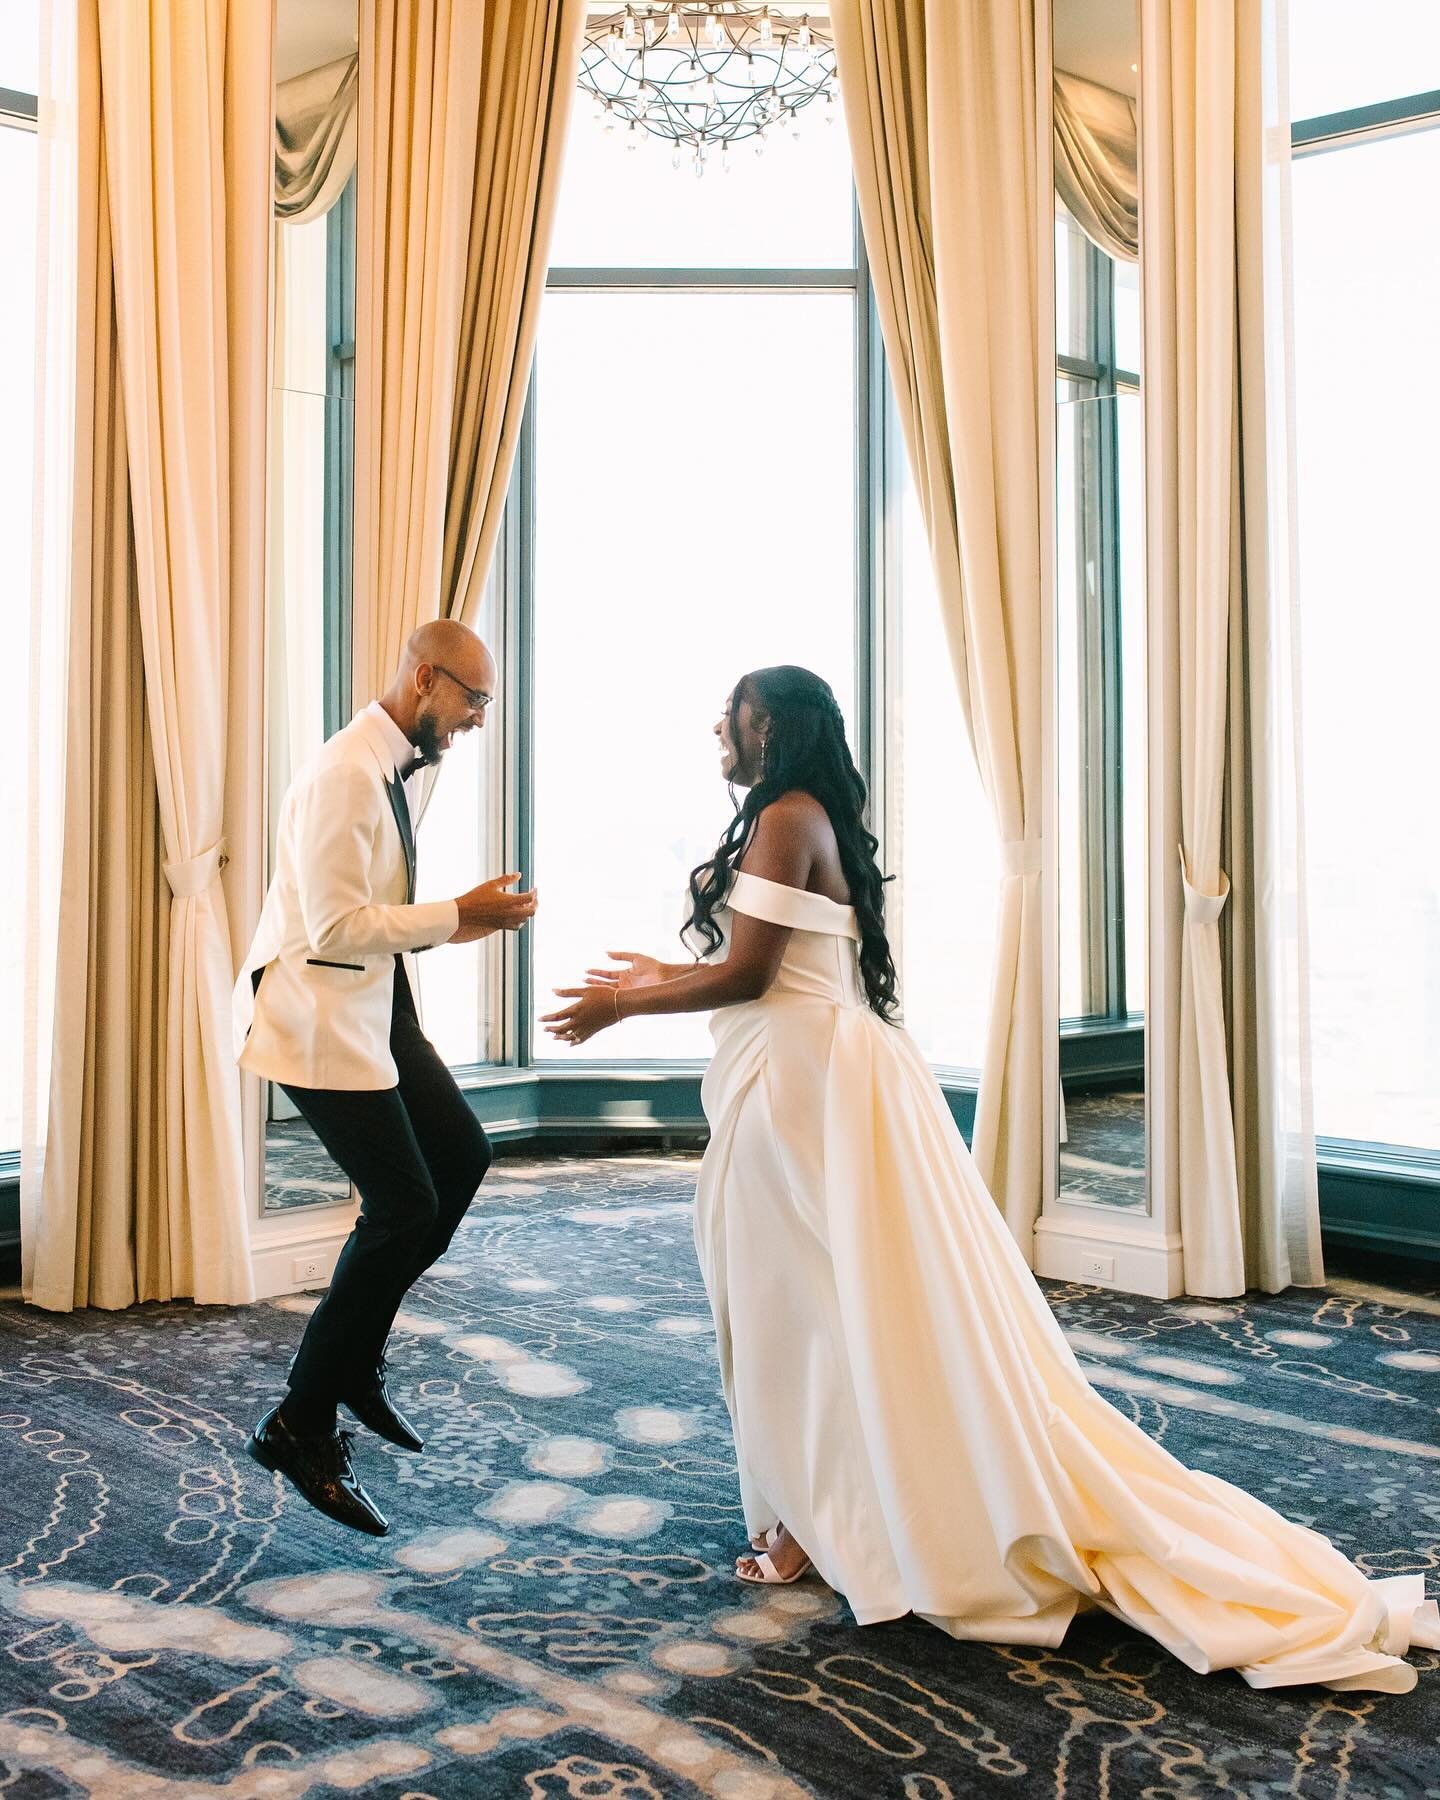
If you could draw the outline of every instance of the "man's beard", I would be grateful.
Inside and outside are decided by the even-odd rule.
[[[445,753],[440,742],[441,735],[432,717],[422,716],[416,722],[412,741],[419,756],[428,765],[437,765]]]

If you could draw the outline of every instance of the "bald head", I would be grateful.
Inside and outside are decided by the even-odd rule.
[[[498,675],[495,660],[480,638],[471,629],[451,619],[424,622],[408,638],[395,674],[381,702],[426,762],[437,763],[457,734],[483,727],[486,711],[497,687]]]
[[[437,619],[422,624],[411,634],[404,647],[397,677],[404,680],[423,664],[442,664],[453,668],[455,673],[465,680],[468,674],[477,678],[467,684],[478,688],[485,663],[493,670],[493,660],[480,638],[468,627],[452,619]]]

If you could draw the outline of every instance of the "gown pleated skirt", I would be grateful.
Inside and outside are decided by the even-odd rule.
[[[697,1252],[714,1315],[724,1393],[733,1425],[746,1524],[752,1534],[782,1521],[863,1625],[915,1612],[959,1639],[1057,1646],[1078,1609],[1100,1606],[1148,1634],[1198,1673],[1233,1667],[1254,1687],[1304,1683],[1403,1692],[1417,1679],[1403,1657],[1412,1644],[1440,1647],[1440,1618],[1418,1574],[1369,1579],[1320,1533],[1289,1521],[1230,1482],[1187,1468],[1091,1388],[975,1168],[932,1073],[912,1040],[865,1005],[851,908],[741,873],[719,918],[739,909],[793,928],[777,981],[762,999],[714,1014],[715,1053],[702,1089],[711,1136],[699,1179],[695,1220]]]

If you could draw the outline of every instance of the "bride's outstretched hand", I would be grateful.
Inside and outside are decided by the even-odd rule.
[[[622,990],[656,985],[675,973],[674,968],[638,951],[606,951],[613,966],[589,969],[584,987],[553,990],[557,997],[572,1002],[569,1006],[541,1019],[557,1040],[579,1045],[619,1019],[618,993]]]
[[[557,997],[572,1002],[567,1007],[541,1018],[550,1034],[558,1040],[579,1046],[603,1029],[618,1022],[618,988],[614,983],[591,982],[584,987],[554,990]]]
[[[611,950],[606,952],[612,963],[623,967],[594,968],[587,970],[587,985],[624,989],[654,985],[666,978],[666,966],[653,957],[636,952]]]

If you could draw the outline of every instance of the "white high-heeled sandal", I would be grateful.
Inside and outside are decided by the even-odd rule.
[[[750,1559],[738,1559],[735,1572],[738,1580],[754,1585],[788,1585],[797,1581],[810,1571],[813,1565],[810,1558],[806,1557],[798,1568],[788,1576],[780,1574],[767,1551],[758,1551]],[[752,1560],[760,1570],[759,1576],[744,1573],[738,1563],[745,1560]]]

